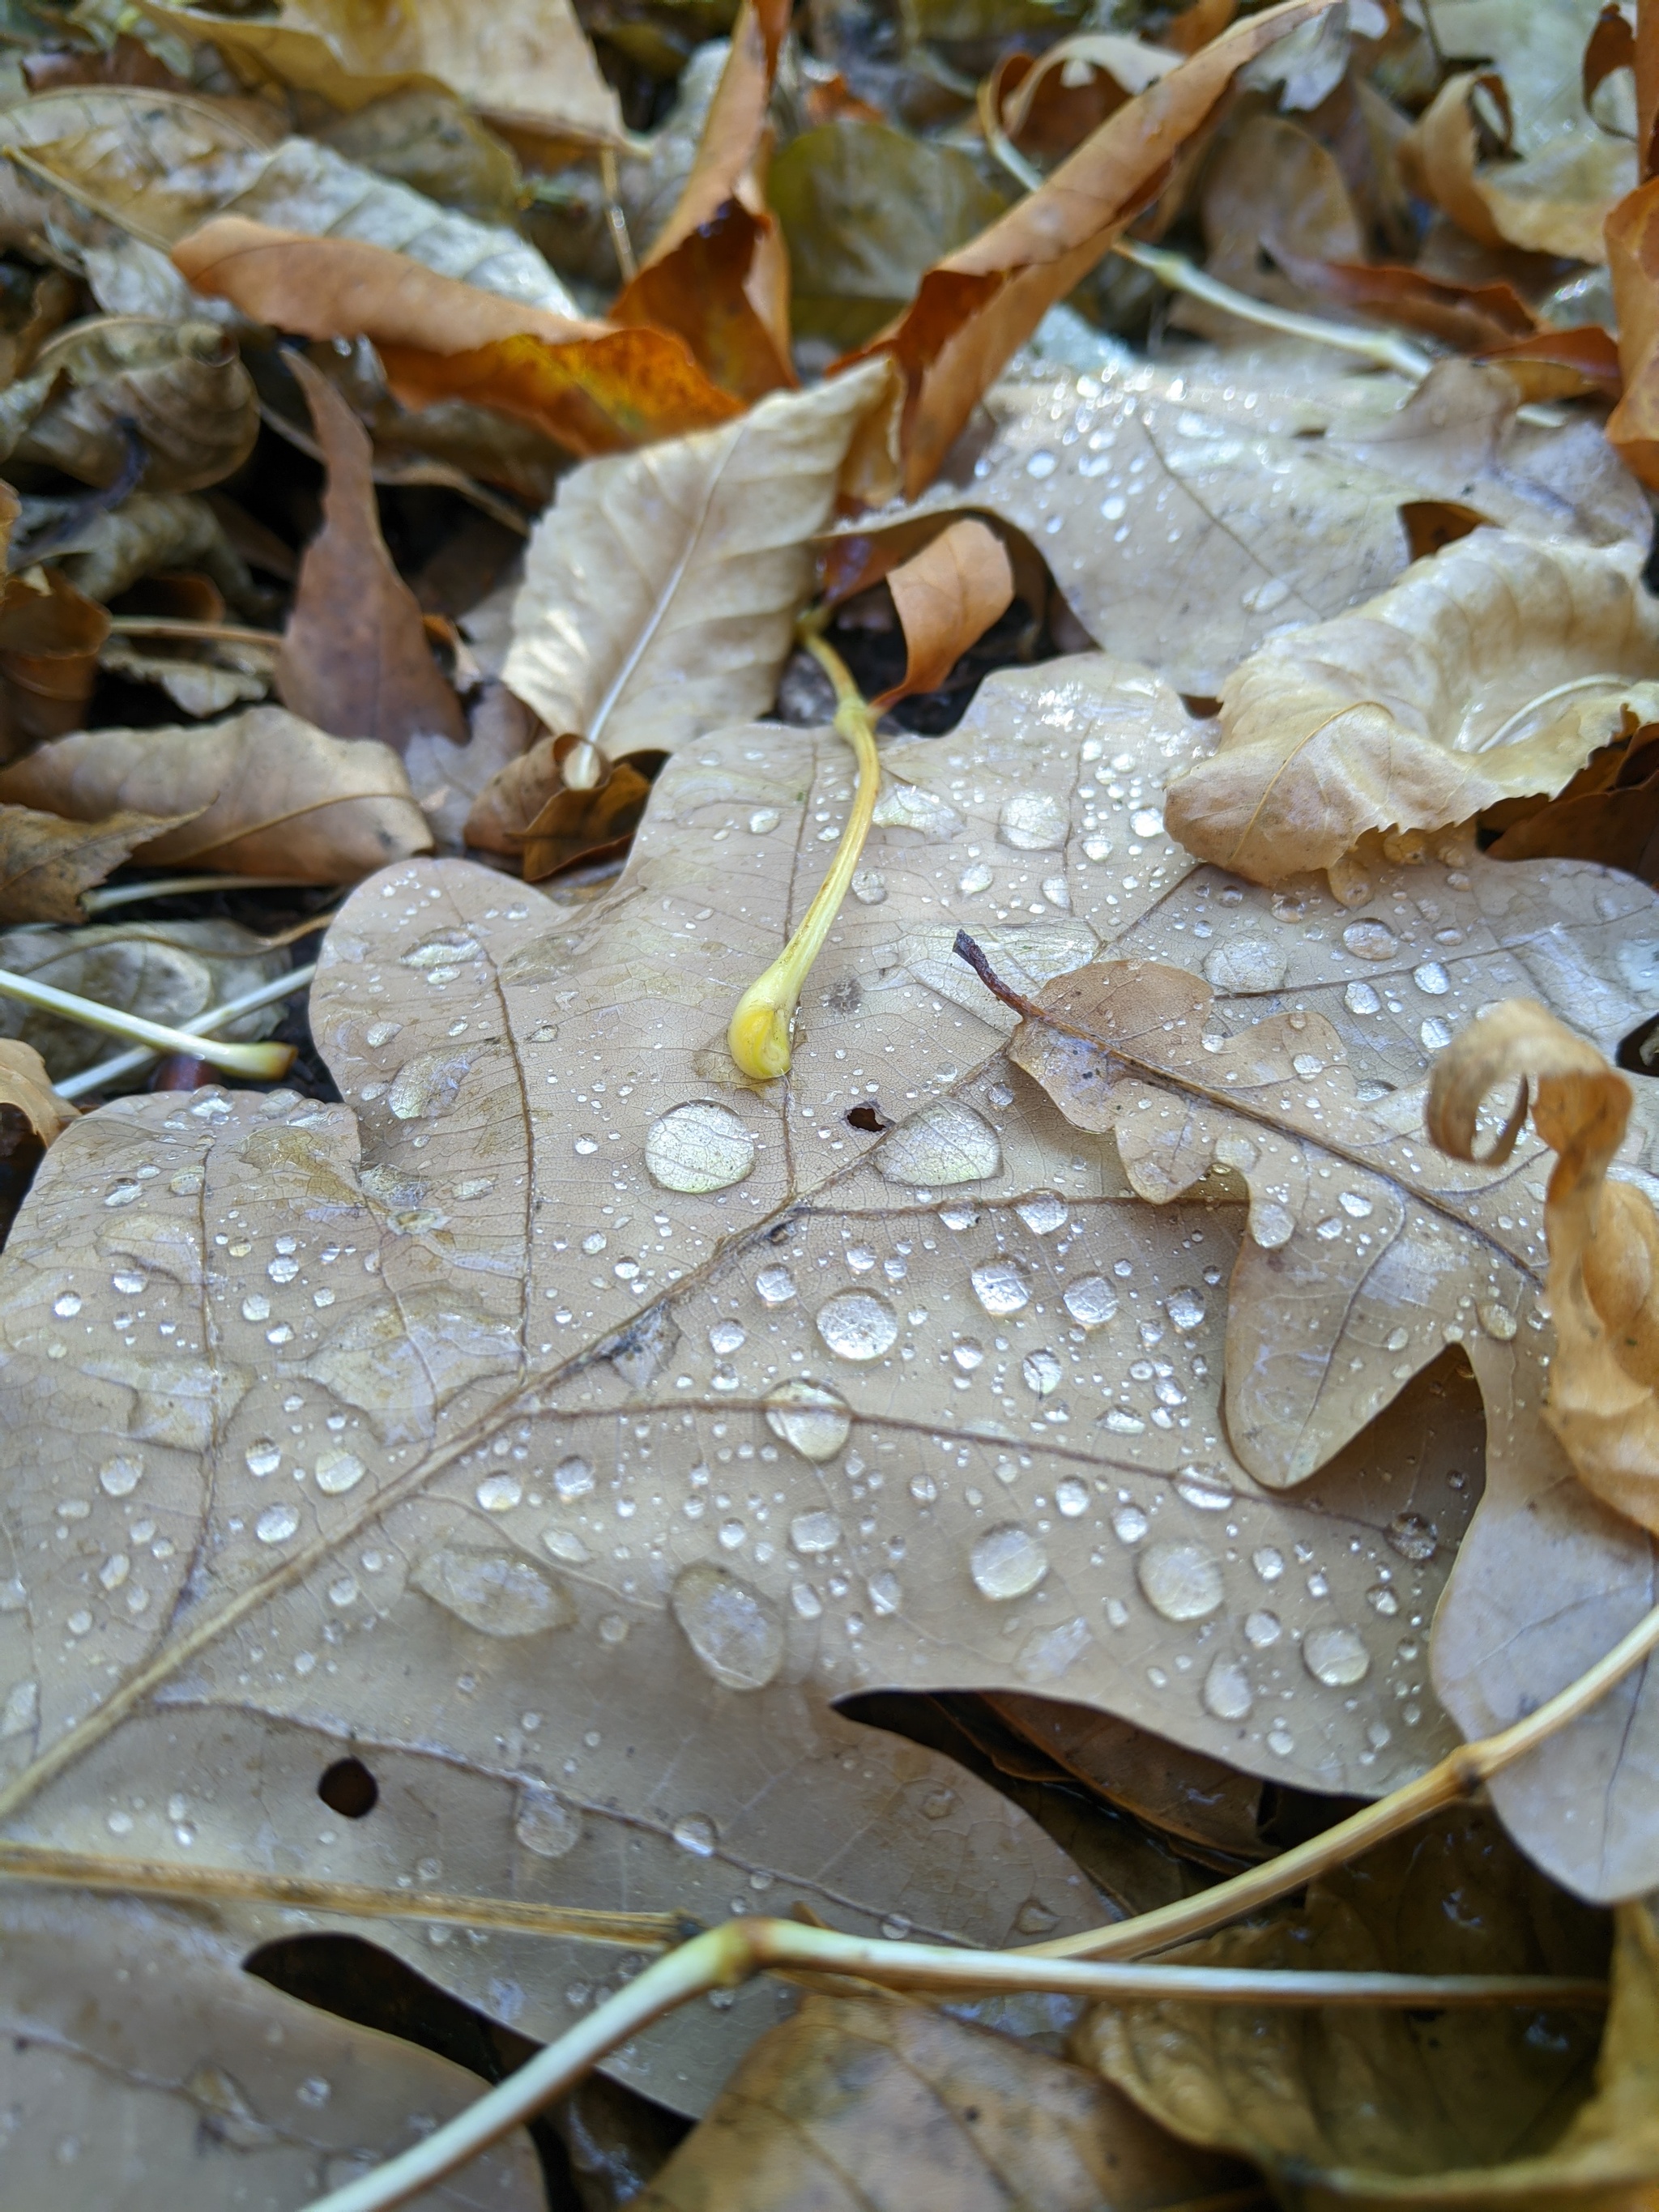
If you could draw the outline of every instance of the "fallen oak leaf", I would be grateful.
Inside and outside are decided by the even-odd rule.
[[[906,641],[907,665],[903,678],[870,703],[877,713],[912,693],[933,690],[943,684],[957,660],[1007,609],[1016,593],[1013,571],[1002,539],[984,522],[970,516],[949,525],[920,551],[887,572],[886,579]]]
[[[304,552],[273,678],[278,697],[293,714],[337,736],[379,740],[399,754],[418,733],[464,742],[467,728],[459,700],[430,651],[418,602],[391,560],[380,531],[369,435],[330,381],[297,353],[289,364],[306,398],[327,469],[323,495],[321,530]]]
[[[162,817],[127,810],[117,811],[100,821],[78,822],[25,806],[0,803],[0,921],[84,922],[88,917],[81,896],[126,861],[137,848],[192,818],[189,815]]]
[[[1109,249],[1115,235],[1158,193],[1175,160],[1210,118],[1238,70],[1289,31],[1323,13],[1328,0],[1281,0],[1279,4],[1234,26],[1111,116],[1042,186],[975,240],[934,266],[899,321],[848,361],[885,353],[899,362],[907,392],[902,435],[907,495],[914,497],[933,479],[957,434],[1000,370],[1054,302],[1064,297]]]
[[[1338,869],[1368,833],[1432,830],[1459,823],[1505,799],[1559,791],[1595,749],[1618,732],[1626,702],[1640,714],[1659,705],[1659,619],[1640,585],[1638,550],[1542,544],[1480,528],[1413,568],[1383,595],[1346,616],[1270,640],[1223,684],[1220,745],[1170,790],[1165,818],[1190,851],[1265,883],[1315,868]]]
[[[264,706],[216,725],[128,730],[100,728],[60,738],[0,770],[0,800],[43,809],[77,821],[97,822],[119,809],[186,816],[184,824],[136,848],[138,858],[166,865],[204,866],[325,884],[353,882],[395,857],[430,849],[431,837],[396,753],[373,740],[338,740],[278,708]]]

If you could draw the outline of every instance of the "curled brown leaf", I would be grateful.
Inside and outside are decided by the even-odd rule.
[[[965,517],[950,524],[922,550],[890,572],[887,579],[907,644],[907,666],[903,678],[871,703],[878,709],[913,693],[933,690],[944,682],[958,659],[1006,611],[1014,597],[1015,580],[1007,550],[997,532],[977,517]]]

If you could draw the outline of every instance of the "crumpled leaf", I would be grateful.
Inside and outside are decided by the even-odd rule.
[[[580,734],[613,757],[645,748],[670,751],[705,731],[769,707],[813,574],[809,538],[827,521],[842,465],[861,423],[880,404],[888,388],[885,368],[876,363],[800,393],[774,393],[732,425],[656,447],[638,456],[592,462],[567,477],[531,541],[503,678],[555,734]]]
[[[110,620],[103,607],[55,570],[46,573],[43,586],[25,575],[8,577],[0,590],[0,748],[7,757],[43,740],[63,735],[81,725],[94,680],[100,651],[107,639]]]
[[[1129,98],[1141,92],[1178,64],[1180,53],[1117,33],[1085,31],[1060,40],[1038,57],[1018,49],[1006,52],[981,88],[981,106],[1020,150],[1040,159],[1053,159],[1068,153]]]
[[[243,1970],[244,1945],[213,1916],[9,1884],[0,1903],[0,2018],[8,2042],[8,2186],[29,2201],[62,2201],[70,2191],[87,2203],[117,2204],[137,2187],[182,2212],[219,2212],[233,2191],[263,2206],[297,2206],[416,2142],[419,2118],[440,2124],[477,2096],[477,2076],[399,2036],[380,2033],[285,1994]],[[424,2197],[447,2212],[539,2212],[545,2201],[540,2165],[528,2137],[518,2130]],[[111,1989],[143,1988],[143,2004],[108,2002]]]
[[[1432,2014],[1129,2004],[1098,2007],[1073,2038],[1074,2048],[1152,2118],[1191,2142],[1249,2157],[1299,2203],[1380,2208],[1385,2205],[1601,2208],[1636,2201],[1659,2166],[1659,2127],[1652,2118],[1652,2049],[1659,1946],[1646,1905],[1622,1907],[1605,2043],[1598,2068],[1595,2013],[1532,2014],[1502,2008]],[[1311,1884],[1303,1905],[1182,1948],[1181,1959],[1233,1966],[1426,1972],[1538,1972],[1595,1978],[1606,1957],[1605,1923],[1548,1889],[1480,1811],[1448,1815]]]
[[[1558,1155],[1544,1210],[1549,1254],[1548,1292],[1556,1338],[1543,1413],[1583,1481],[1607,1504],[1651,1531],[1659,1532],[1659,1401],[1655,1395],[1659,1321],[1652,1297],[1659,1220],[1645,1193],[1607,1174],[1624,1145],[1632,1103],[1632,1085],[1595,1048],[1532,1000],[1510,1000],[1483,1011],[1436,1063],[1425,1113],[1429,1136],[1453,1158],[1499,1165],[1508,1158],[1529,1109],[1536,1133]],[[1476,1152],[1476,1132],[1482,1106],[1497,1088],[1519,1085],[1500,1134]]]
[[[913,498],[933,478],[956,436],[1001,368],[1054,303],[1064,297],[1109,249],[1114,239],[1163,186],[1171,162],[1207,120],[1238,70],[1297,24],[1322,13],[1329,0],[1279,0],[1279,3],[1235,26],[1113,114],[1042,185],[975,239],[929,269],[906,313],[865,350],[888,354],[898,362],[908,388],[903,428],[906,492]]]
[[[82,823],[24,806],[0,803],[0,921],[81,921],[87,919],[81,894],[101,882],[140,845],[179,824],[181,817],[119,811],[100,821]]]
[[[561,136],[617,142],[626,137],[615,92],[605,83],[570,0],[514,0],[483,12],[460,0],[407,0],[372,12],[345,0],[284,0],[276,17],[232,15],[139,0],[146,17],[194,41],[208,40],[261,79],[321,94],[337,107],[351,111],[400,89],[439,84],[483,112]]]
[[[44,1147],[77,1116],[77,1109],[57,1094],[40,1055],[31,1046],[9,1038],[0,1039],[0,1109],[14,1107]]]
[[[910,694],[934,690],[943,684],[961,655],[1006,611],[1016,592],[1013,570],[1002,539],[983,521],[969,517],[950,525],[915,556],[889,571],[886,577],[905,640],[908,660],[903,678],[872,703],[882,708]]]
[[[174,248],[174,261],[198,289],[231,299],[248,315],[316,338],[366,336],[378,347],[392,390],[412,408],[458,398],[529,421],[578,453],[610,452],[727,420],[741,410],[739,403],[711,384],[679,337],[652,329],[615,330],[495,297],[468,283],[431,273],[405,256],[362,241],[309,240],[236,217],[211,222]]]
[[[47,342],[36,360],[35,376],[65,380],[13,449],[19,459],[54,466],[88,484],[112,485],[129,466],[131,435],[140,438],[148,456],[137,484],[152,492],[189,492],[218,482],[240,467],[252,451],[259,428],[257,394],[228,333],[208,322],[171,323],[143,317],[104,317],[73,325]]]
[[[246,605],[253,596],[250,571],[233,547],[212,506],[191,494],[137,492],[115,507],[103,508],[68,528],[52,532],[48,556],[84,599],[101,608],[144,578],[163,572],[192,571],[205,574],[233,605]],[[24,521],[47,508],[46,501],[24,501]],[[82,648],[102,642],[102,633],[94,641],[82,616]]]
[[[324,884],[352,882],[392,860],[429,849],[431,839],[396,754],[379,742],[334,738],[280,708],[262,706],[218,724],[138,729],[98,728],[58,740],[0,771],[0,799],[95,823],[120,808],[191,817],[185,824],[137,848],[138,856],[155,863],[278,875]]]
[[[1653,843],[1659,827],[1659,730],[1643,725],[1632,730],[1628,738],[1601,749],[1553,800],[1510,802],[1482,817],[1481,827],[1499,832],[1487,849],[1497,860],[1562,858],[1587,860],[1624,870],[1650,882],[1659,879],[1659,848]]]
[[[305,550],[275,675],[276,694],[291,713],[337,736],[376,739],[400,754],[416,734],[425,732],[462,742],[466,726],[459,698],[432,656],[416,599],[392,562],[382,537],[371,469],[371,440],[340,394],[302,356],[294,356],[289,365],[305,395],[326,465],[322,529]]]
[[[185,1029],[205,1009],[284,973],[291,963],[286,951],[267,948],[254,933],[228,920],[96,925],[79,929],[25,928],[0,933],[0,967],[148,1018]],[[63,1016],[0,997],[0,1035],[21,1040],[39,1052],[54,1079],[66,1078],[110,1056],[108,1036]],[[222,1033],[240,1039],[269,1036],[283,1019],[280,1005],[241,1015]]]
[[[635,2202],[641,2212],[702,2212],[716,2203],[730,2212],[805,2212],[855,2204],[868,2212],[912,2212],[927,2203],[980,2212],[1151,2212],[1217,2198],[1249,2182],[1247,2170],[1174,2141],[1121,2095],[1075,2066],[930,2008],[873,1993],[840,1996],[814,1994],[750,2051],[707,2118]]]
[[[1268,641],[1223,684],[1219,746],[1171,790],[1165,818],[1189,850],[1261,883],[1340,864],[1370,831],[1431,831],[1462,822],[1504,799],[1559,791],[1597,748],[1619,733],[1626,702],[1640,720],[1659,713],[1659,612],[1641,584],[1638,549],[1548,545],[1483,528],[1457,540],[1353,613]]]
[[[544,732],[526,750],[504,761],[479,791],[465,823],[465,842],[475,849],[514,854],[520,851],[525,831],[553,797],[567,788],[590,788],[609,769],[607,757],[571,732],[556,736]],[[574,755],[579,776],[568,787],[563,769]]]
[[[590,789],[563,789],[550,795],[526,827],[520,846],[525,881],[539,882],[579,864],[621,856],[627,849],[646,808],[653,779],[667,756],[660,752],[635,752],[611,764]]]

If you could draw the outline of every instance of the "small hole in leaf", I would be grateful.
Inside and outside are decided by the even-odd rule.
[[[1659,1076],[1659,1013],[1647,1017],[1620,1041],[1613,1055],[1616,1066],[1625,1072],[1651,1079]]]
[[[878,1105],[872,1102],[862,1103],[849,1109],[844,1117],[848,1126],[870,1133],[878,1133],[893,1126],[890,1119],[883,1113]]]
[[[371,1771],[354,1756],[334,1762],[323,1774],[317,1786],[317,1795],[331,1811],[353,1820],[365,1818],[378,1802],[379,1787]]]

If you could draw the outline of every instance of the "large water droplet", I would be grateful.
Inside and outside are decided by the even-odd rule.
[[[478,1505],[488,1512],[506,1512],[517,1507],[523,1499],[523,1486],[519,1478],[512,1474],[501,1473],[488,1476],[477,1486],[475,1494]]]
[[[775,1677],[783,1658],[784,1640],[781,1613],[768,1597],[730,1573],[707,1562],[697,1562],[682,1571],[673,1584],[670,1601],[674,1616],[700,1661],[718,1682],[737,1690],[757,1690]]]
[[[1051,794],[1039,791],[1027,791],[1014,794],[1004,804],[998,818],[998,836],[1003,843],[1019,851],[1046,851],[1062,849],[1070,828],[1067,807]]]
[[[514,1832],[520,1844],[539,1856],[555,1860],[567,1855],[580,1839],[582,1830],[581,1811],[544,1786],[526,1784],[520,1791],[515,1814]]]
[[[898,1320],[893,1310],[884,1299],[869,1291],[846,1291],[832,1297],[818,1310],[815,1322],[821,1339],[830,1352],[841,1358],[860,1363],[877,1359],[890,1349],[898,1334]]]
[[[270,1506],[259,1515],[255,1525],[255,1533],[258,1539],[267,1545],[286,1541],[295,1534],[299,1526],[299,1515],[293,1507],[284,1504]]]
[[[1053,1351],[1043,1347],[1027,1354],[1022,1363],[1022,1374],[1028,1387],[1039,1397],[1047,1397],[1058,1389],[1064,1378],[1064,1370],[1061,1362]]]
[[[833,1459],[845,1445],[851,1430],[851,1413],[845,1401],[833,1390],[803,1379],[791,1379],[773,1390],[764,1403],[767,1426],[801,1456],[816,1463]]]
[[[1450,990],[1450,977],[1442,963],[1431,961],[1419,966],[1413,971],[1413,980],[1419,990],[1431,996],[1443,995]]]
[[[560,1462],[554,1469],[553,1479],[556,1492],[562,1500],[570,1502],[591,1493],[595,1486],[594,1469],[584,1457],[574,1455]]]
[[[460,1085],[479,1057],[477,1047],[434,1050],[415,1056],[400,1069],[386,1095],[386,1105],[397,1118],[406,1120],[445,1115],[453,1108]]]
[[[1133,1502],[1120,1505],[1112,1515],[1112,1527],[1118,1539],[1126,1545],[1135,1545],[1146,1536],[1149,1525],[1148,1516],[1141,1507]]]
[[[1170,1540],[1155,1544],[1136,1555],[1136,1573],[1141,1589],[1154,1610],[1165,1620],[1177,1621],[1203,1620],[1220,1608],[1224,1596],[1221,1567],[1213,1556],[1201,1547],[1190,1541]]]
[[[350,1491],[364,1475],[366,1468],[361,1459],[349,1450],[328,1447],[319,1455],[314,1470],[314,1480],[319,1490],[328,1495],[338,1495]]]
[[[135,1488],[143,1474],[143,1461],[133,1455],[118,1455],[104,1463],[98,1473],[100,1487],[111,1497],[128,1496]]]
[[[1212,1716],[1223,1721],[1234,1722],[1245,1719],[1253,1706],[1254,1696],[1248,1673],[1241,1662],[1220,1656],[1213,1662],[1206,1676],[1201,1693],[1203,1705]]]
[[[1086,1511],[1090,1501],[1087,1484],[1079,1478],[1067,1476],[1061,1479],[1055,1486],[1054,1497],[1055,1505],[1063,1516],[1072,1518],[1079,1517]]]
[[[533,1565],[515,1553],[453,1546],[445,1547],[417,1561],[409,1577],[413,1586],[469,1626],[494,1638],[514,1638],[568,1627],[578,1618],[574,1602],[562,1583],[547,1579]]]
[[[1019,1218],[1030,1231],[1040,1236],[1051,1234],[1065,1226],[1070,1214],[1068,1203],[1055,1192],[1036,1192],[1018,1203],[1015,1209]]]
[[[1283,981],[1288,964],[1287,957],[1279,947],[1255,938],[1240,936],[1210,951],[1203,963],[1203,973],[1217,991],[1226,995],[1271,992]]]
[[[1437,1532],[1433,1523],[1417,1512],[1403,1511],[1394,1516],[1384,1533],[1389,1544],[1401,1556],[1415,1563],[1425,1563],[1434,1557],[1437,1549]]]
[[[1278,1641],[1282,1632],[1282,1626],[1277,1615],[1267,1609],[1254,1610],[1245,1618],[1244,1629],[1246,1639],[1254,1648],[1261,1649],[1268,1648]]]
[[[1177,1330],[1186,1333],[1197,1329],[1205,1320],[1206,1310],[1206,1301],[1201,1293],[1194,1288],[1183,1287],[1173,1291],[1165,1302],[1165,1310],[1171,1322]]]
[[[796,1296],[796,1285],[791,1271],[783,1265],[775,1265],[762,1268],[756,1279],[756,1290],[763,1303],[775,1308],[790,1303]]]
[[[52,1312],[60,1318],[70,1318],[77,1315],[82,1309],[82,1301],[79,1296],[72,1292],[64,1292],[53,1301]]]
[[[995,1130],[970,1108],[946,1097],[929,1103],[889,1133],[874,1154],[875,1164],[884,1177],[895,1182],[940,1187],[971,1182],[996,1175],[1001,1162],[1000,1143]]]
[[[970,1279],[975,1297],[984,1310],[992,1316],[1006,1316],[1021,1310],[1030,1301],[1030,1289],[1025,1273],[1017,1262],[1003,1258],[982,1263],[971,1271]]]
[[[794,1549],[805,1556],[831,1553],[841,1541],[841,1526],[834,1515],[826,1510],[815,1510],[796,1516],[790,1523],[790,1541]]]
[[[652,1179],[663,1188],[700,1195],[728,1188],[749,1175],[755,1163],[755,1140],[740,1117],[727,1106],[712,1101],[695,1100],[674,1107],[652,1124],[646,1139],[645,1163]]]
[[[1093,1644],[1086,1622],[1079,1616],[1054,1626],[1040,1629],[1029,1637],[1015,1657],[1015,1672],[1021,1680],[1035,1687],[1059,1680]]]
[[[1398,948],[1398,940],[1394,932],[1384,923],[1376,920],[1358,920],[1346,926],[1342,933],[1342,944],[1352,955],[1369,961],[1380,962],[1391,958]]]
[[[1069,1315],[1083,1328],[1090,1330],[1104,1326],[1118,1312],[1119,1300],[1117,1293],[1104,1278],[1096,1275],[1083,1278],[1067,1286],[1062,1300]]]
[[[1042,1545],[1019,1524],[1003,1524],[988,1530],[975,1542],[970,1555],[970,1574],[976,1587],[985,1597],[998,1601],[1009,1601],[1026,1595],[1041,1583],[1048,1571],[1048,1560]]]
[[[1357,1632],[1343,1624],[1309,1630],[1304,1639],[1302,1649],[1304,1662],[1310,1673],[1320,1682],[1330,1687],[1350,1687],[1364,1680],[1370,1668],[1370,1655]]]

